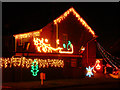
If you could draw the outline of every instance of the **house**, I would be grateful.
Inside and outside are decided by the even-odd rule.
[[[51,22],[41,29],[40,30],[36,30],[31,32],[19,34],[13,35],[15,38],[15,49],[16,55],[20,54],[19,52],[25,53],[23,52],[32,53],[38,53],[36,52],[43,53],[55,53],[70,54],[79,55],[82,50],[82,46],[83,48],[84,46],[85,52],[83,56],[85,62],[89,63],[94,62],[96,56],[96,52],[95,47],[96,49],[95,41],[94,41],[96,37],[95,33],[91,28],[80,15],[76,12],[74,8],[73,7],[69,9],[56,19]],[[35,41],[34,41],[37,37],[39,40],[36,40],[36,42],[40,40],[43,41],[43,43],[46,43],[46,45],[50,45],[51,46],[46,46],[46,51],[45,48],[41,47],[43,45],[39,43],[36,43],[41,45],[37,46],[39,45],[35,45]],[[71,45],[73,45],[73,50],[72,52],[71,48],[72,50]],[[70,46],[69,43],[72,43]],[[50,48],[47,48],[48,47]]]
[[[52,69],[44,70],[42,67],[41,71],[46,72],[48,76],[46,77],[53,78],[54,78],[58,76],[58,78],[77,78],[82,76],[85,71],[85,67],[92,66],[95,64],[96,58],[96,40],[95,42],[96,37],[95,33],[92,29],[82,17],[77,13],[73,7],[72,7],[69,9],[60,16],[51,22],[41,29],[30,32],[13,35],[15,38],[15,57],[19,56],[23,56],[27,58],[29,57],[33,58],[50,59],[60,59],[64,60],[64,65],[63,69],[55,69],[57,70],[55,74],[54,72],[56,71]]]

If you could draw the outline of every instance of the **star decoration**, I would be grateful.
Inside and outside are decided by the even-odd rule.
[[[87,72],[86,76],[92,77],[90,76],[93,75],[92,70],[94,68],[89,66],[89,68],[86,67]]]

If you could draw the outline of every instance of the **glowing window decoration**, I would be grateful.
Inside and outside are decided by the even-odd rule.
[[[39,73],[38,67],[38,63],[35,59],[32,63],[31,68],[32,70],[31,71],[33,76],[37,76],[38,71]]]
[[[63,48],[66,48],[66,44],[64,42],[63,44]]]
[[[90,65],[88,69],[86,66],[87,74],[85,75],[91,77],[92,74],[93,76],[92,69],[93,71],[93,66],[91,69]]]
[[[89,31],[93,36],[94,37],[95,37],[95,33],[91,28],[83,19],[75,10],[74,8],[71,8],[68,10],[62,15],[58,18],[54,20],[54,24],[60,23],[63,19],[64,20],[72,11],[74,16],[75,15],[79,22],[82,23],[83,26],[89,30]]]
[[[32,64],[32,61],[33,63],[35,59],[38,63],[39,68],[43,68],[47,67],[45,68],[52,67],[59,67],[63,68],[64,66],[64,60],[60,59],[42,59],[36,58],[34,59],[22,57],[16,57],[18,58],[13,57],[11,58],[0,58],[0,68],[4,67],[5,68],[10,67],[11,69],[12,66],[17,67],[23,66],[21,67],[23,68],[27,67],[25,68],[30,68]]]
[[[34,38],[34,40],[33,38],[34,44],[37,48],[38,52],[43,52],[48,53],[46,52],[51,53],[54,51],[59,51],[59,53],[65,53],[68,54],[66,53],[71,54],[73,53],[73,46],[69,40],[69,43],[71,47],[71,51],[62,51],[63,48],[60,47],[56,48],[51,47],[51,46],[52,45],[48,44],[45,43],[43,38],[39,39],[38,38]]]

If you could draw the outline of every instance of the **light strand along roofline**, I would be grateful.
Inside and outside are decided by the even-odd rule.
[[[80,21],[80,24],[81,22],[83,26],[89,30],[89,32],[94,36],[92,37],[96,37],[95,33],[91,28],[85,21],[75,10],[72,6],[70,9],[69,9],[61,15],[61,16],[54,20],[54,24],[60,23],[61,21],[67,17],[67,15],[71,13],[72,11],[74,16],[75,14],[76,18]]]

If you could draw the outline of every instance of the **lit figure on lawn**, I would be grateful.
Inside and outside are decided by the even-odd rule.
[[[37,76],[38,71],[39,73],[38,67],[38,63],[35,59],[32,63],[31,68],[32,70],[31,71],[33,76]]]
[[[100,62],[100,60],[97,60],[95,64],[96,69],[99,70],[101,69]]]
[[[93,66],[91,69],[90,65],[88,69],[86,66],[87,74],[85,75],[91,77],[92,74],[93,76],[92,69],[93,71]]]

